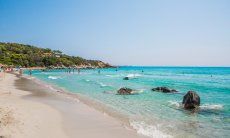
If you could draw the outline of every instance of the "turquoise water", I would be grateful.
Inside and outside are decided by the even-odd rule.
[[[101,73],[99,75],[97,69],[93,70],[82,70],[79,75],[76,71],[70,74],[65,72],[64,70],[54,70],[46,72],[37,71],[33,71],[33,76],[48,83],[65,89],[71,92],[80,94],[100,102],[115,111],[120,113],[129,118],[130,125],[137,130],[137,132],[150,137],[229,137],[230,129],[230,68],[224,67],[120,67],[117,72],[116,69],[100,69]],[[184,94],[190,90],[196,91],[201,96],[201,104],[200,111],[194,114],[189,111],[185,111],[181,108],[181,104]],[[159,86],[166,86],[172,89],[178,90],[179,94],[168,94],[150,91],[151,89]],[[139,94],[131,95],[116,95],[116,91],[122,87],[128,87],[134,89]],[[131,80],[122,80],[126,76],[130,76]]]

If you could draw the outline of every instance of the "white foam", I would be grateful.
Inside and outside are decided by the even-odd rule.
[[[59,76],[48,76],[49,79],[53,79],[53,80],[62,78]]]
[[[181,106],[180,102],[176,101],[167,101],[169,102],[169,106],[172,106],[177,108],[181,107]]]
[[[129,74],[125,77],[134,78],[142,76],[141,74]]]
[[[120,75],[105,75],[105,76],[114,78],[115,77],[120,77]]]
[[[204,110],[219,110],[223,109],[223,105],[219,104],[203,104],[205,105],[201,105],[200,108]]]
[[[99,82],[101,83],[99,83],[101,87],[105,87],[109,85],[106,85],[106,84]]]
[[[51,73],[45,72],[41,72],[41,74],[46,74],[46,75]],[[37,74],[39,74],[38,72]]]
[[[148,125],[143,122],[132,121],[134,122],[130,122],[130,126],[131,126],[136,130],[138,134],[140,134],[153,138],[170,138],[173,137],[160,131],[157,126],[149,125]]]
[[[144,89],[139,89],[134,91],[136,92],[134,93],[142,93],[146,90]]]

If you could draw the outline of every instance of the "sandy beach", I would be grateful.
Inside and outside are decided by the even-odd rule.
[[[127,138],[144,137],[139,135],[133,130],[125,127],[122,122],[114,118],[100,112],[89,106],[84,104],[78,100],[74,100],[70,98],[65,98],[58,94],[48,92],[47,88],[40,86],[31,80],[20,78],[15,75],[11,74],[6,74],[5,78],[1,78],[0,83],[0,136],[5,138],[9,137],[14,138],[42,138],[60,138],[71,137],[88,138],[97,137],[103,138],[114,137]]]

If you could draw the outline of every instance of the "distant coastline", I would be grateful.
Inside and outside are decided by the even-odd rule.
[[[85,59],[81,57],[76,56],[72,56],[65,54],[61,51],[57,50],[52,50],[48,48],[40,48],[35,46],[16,43],[6,43],[0,42],[0,66],[30,68],[43,68],[41,69],[48,68],[98,68],[102,68],[115,67],[108,63],[98,60],[91,60]]]

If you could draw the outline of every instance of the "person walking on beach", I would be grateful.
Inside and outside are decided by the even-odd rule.
[[[22,76],[23,72],[23,71],[20,67],[19,71],[19,75]]]
[[[7,67],[3,67],[3,78],[5,78],[6,68]]]

